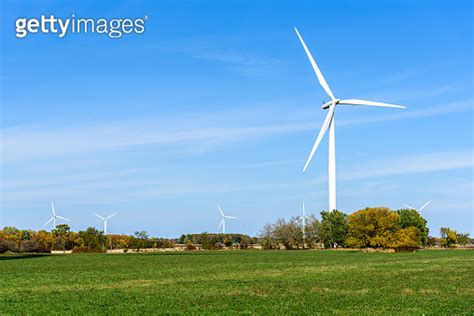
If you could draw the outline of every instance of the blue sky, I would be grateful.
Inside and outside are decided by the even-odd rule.
[[[239,219],[227,223],[227,231],[257,234],[265,223],[299,214],[304,199],[309,211],[317,214],[327,207],[327,138],[323,140],[307,173],[301,170],[325,116],[320,103],[327,99],[292,28],[297,26],[336,96],[384,101],[406,105],[406,110],[338,106],[336,113],[336,139],[338,208],[347,214],[367,206],[387,206],[396,210],[406,203],[417,207],[432,199],[433,203],[423,211],[435,236],[442,225],[474,234],[473,197],[473,31],[472,2],[466,1],[273,2],[161,1],[67,2],[3,1],[1,11],[1,201],[0,226],[40,229],[51,215],[49,202],[53,200],[59,214],[72,220],[73,230],[102,225],[91,213],[120,213],[109,222],[109,233],[130,233],[146,229],[151,235],[173,237],[184,233],[216,231],[220,220],[216,204]],[[22,39],[15,38],[15,20],[20,17],[35,17],[50,13],[60,17],[147,17],[145,34],[112,39],[92,34],[69,35],[60,40],[55,35],[35,34]]]

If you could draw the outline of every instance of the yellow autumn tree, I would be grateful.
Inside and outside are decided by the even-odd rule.
[[[349,247],[362,248],[366,247],[385,248],[391,247],[395,233],[399,228],[399,224],[400,218],[398,214],[388,208],[382,207],[376,207],[372,208],[366,208],[358,211],[350,215],[348,219],[349,232],[347,241],[346,242]]]

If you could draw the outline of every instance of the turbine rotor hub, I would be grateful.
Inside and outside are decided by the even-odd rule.
[[[334,103],[336,106],[340,101],[340,99],[336,99],[332,100],[323,104],[322,107],[322,109],[327,109]]]

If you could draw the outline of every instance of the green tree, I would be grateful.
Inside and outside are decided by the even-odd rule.
[[[278,247],[273,231],[274,233],[273,225],[271,224],[265,224],[259,236],[259,242],[263,248],[264,249],[275,249]]]
[[[217,234],[201,233],[199,239],[201,240],[202,248],[208,250],[212,250],[221,249],[223,248],[224,236],[221,234]]]
[[[464,234],[461,233],[457,235],[457,240],[460,245],[464,245],[468,244],[470,240],[469,235],[468,233]]]
[[[458,241],[458,235],[456,231],[446,227],[442,227],[440,228],[441,240],[441,245],[444,247],[453,247]]]
[[[324,211],[321,212],[321,218],[320,233],[319,240],[323,243],[325,248],[340,247],[344,247],[348,234],[349,229],[347,215],[338,210],[334,210],[330,212]]]
[[[313,249],[317,247],[321,240],[320,238],[321,230],[321,222],[313,215],[309,215],[306,221],[305,234],[305,245],[310,248]]]
[[[79,231],[78,236],[83,240],[85,247],[92,251],[97,250],[104,250],[105,248],[106,237],[104,236],[102,231],[100,231],[93,227],[89,227],[84,231]]]
[[[243,235],[240,240],[239,245],[240,249],[247,249],[251,244],[251,238],[249,236],[245,235]]]
[[[134,237],[138,239],[145,240],[147,240],[149,237],[146,231],[137,231],[134,233]]]
[[[383,207],[376,207],[374,208],[368,208],[360,210],[350,215],[348,220],[349,232],[347,242],[349,246],[358,248],[369,247],[380,247],[385,248],[390,247],[395,233],[400,227],[399,223],[400,217],[398,213],[394,212],[387,208]]]
[[[55,227],[51,232],[54,237],[54,241],[53,248],[56,250],[65,250],[67,249],[70,230],[70,229],[69,225],[65,224],[60,224]]]
[[[52,232],[55,236],[62,235],[67,235],[70,231],[70,226],[66,224],[58,224],[52,231]]]
[[[402,209],[397,211],[400,217],[400,228],[416,227],[418,229],[420,240],[422,245],[427,245],[428,239],[429,230],[427,226],[427,222],[421,215],[418,211],[411,209]]]

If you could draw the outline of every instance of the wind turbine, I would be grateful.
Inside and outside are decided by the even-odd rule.
[[[53,201],[51,201],[51,206],[53,215],[44,225],[44,227],[50,223],[52,220],[53,222],[53,229],[57,228],[56,227],[56,218],[68,221],[70,221],[69,219],[62,217],[56,214],[54,206]]]
[[[433,200],[431,200],[427,202],[422,206],[418,209],[417,209],[406,204],[404,204],[404,206],[410,209],[416,210],[418,213],[422,213],[420,212],[429,205],[432,201]]]
[[[228,216],[224,215],[224,214],[220,206],[218,205],[217,205],[219,210],[222,217],[221,221],[218,227],[218,230],[222,225],[223,230],[222,231],[223,234],[225,234],[225,224],[226,224],[225,220],[228,219],[237,219],[237,217],[232,216]]]
[[[302,172],[305,172],[327,130],[329,129],[328,176],[329,211],[332,211],[336,209],[336,170],[335,147],[335,132],[334,113],[337,105],[344,105],[361,106],[363,105],[370,106],[396,108],[405,108],[405,106],[357,99],[340,99],[335,97],[312,56],[303,39],[296,28],[295,29],[296,33],[307,55],[320,84],[330,98],[330,101],[322,105],[322,109],[328,109],[328,112],[319,133],[304,167]]]
[[[107,235],[107,220],[116,215],[118,213],[114,213],[105,218],[100,215],[96,213],[94,213],[94,215],[103,220],[104,224],[104,235]]]
[[[308,217],[305,212],[305,202],[303,201],[302,215],[300,219],[302,223],[303,235],[303,240],[305,237],[305,230],[306,220]]]

